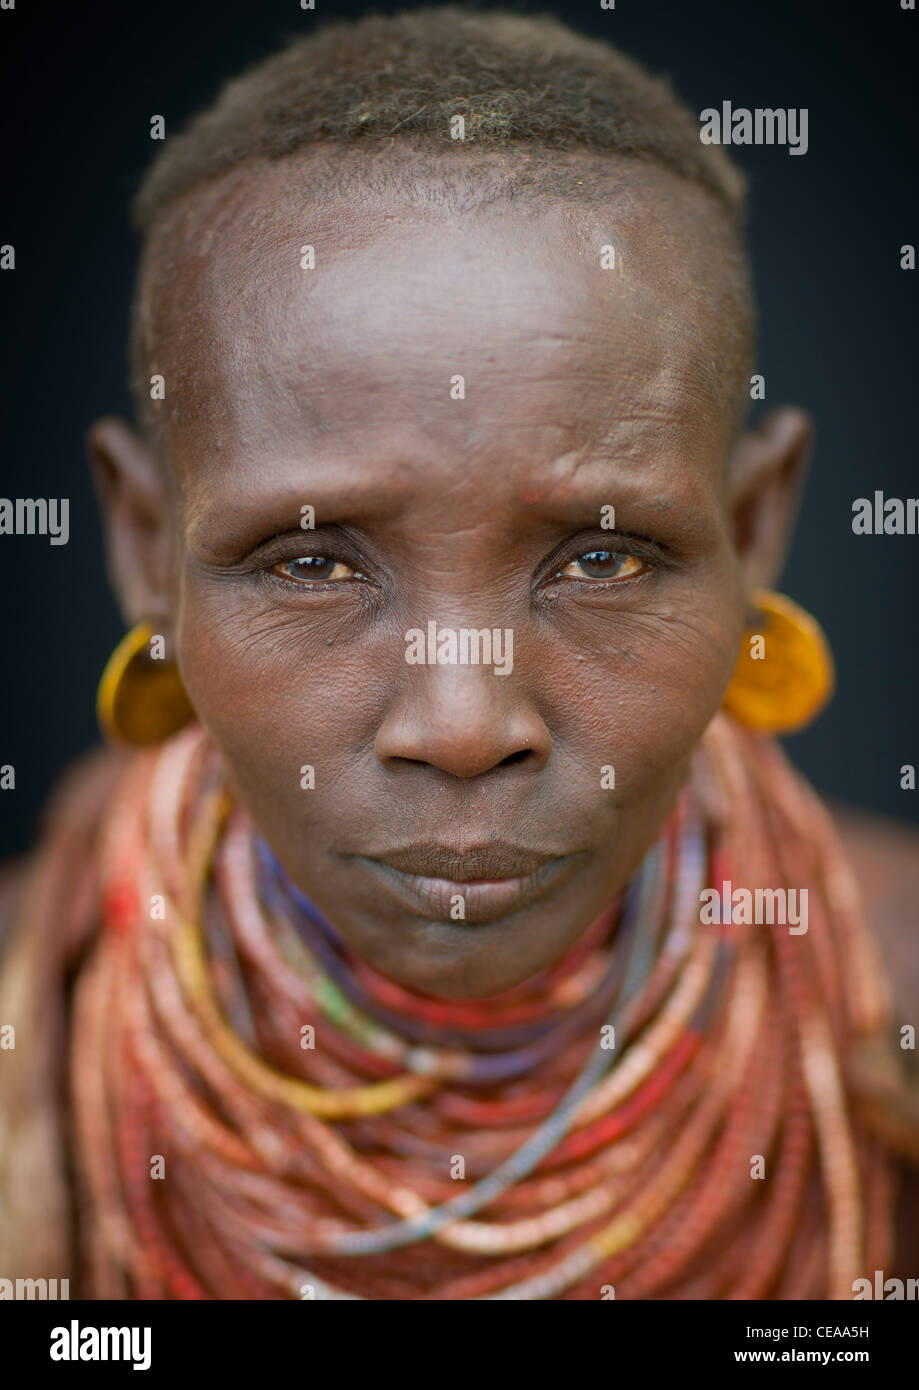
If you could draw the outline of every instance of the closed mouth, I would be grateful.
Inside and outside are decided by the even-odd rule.
[[[495,921],[533,902],[570,875],[584,856],[580,854],[555,855],[526,850],[500,841],[462,851],[434,844],[415,845],[378,856],[355,856],[392,890],[407,910],[429,919],[457,924]]]
[[[501,879],[528,876],[550,861],[561,857],[558,852],[533,850],[503,840],[495,839],[476,845],[464,846],[444,844],[431,841],[415,842],[400,848],[364,855],[369,858],[386,863],[392,868],[408,874],[466,882],[483,879]]]

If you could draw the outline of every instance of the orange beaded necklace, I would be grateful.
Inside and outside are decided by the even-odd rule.
[[[892,1192],[886,1156],[850,1113],[844,1074],[851,1047],[885,1023],[889,1001],[849,876],[823,808],[772,744],[719,715],[706,733],[683,798],[625,894],[553,968],[496,998],[457,1004],[411,993],[361,963],[285,878],[230,795],[219,757],[197,725],[130,761],[100,843],[103,928],[80,975],[73,1008],[70,1080],[85,1294],[113,1298],[852,1298],[852,1281],[885,1264],[889,1252]],[[752,888],[808,890],[809,929],[700,921],[701,892],[728,879]]]

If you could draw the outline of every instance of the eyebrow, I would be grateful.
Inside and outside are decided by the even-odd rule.
[[[583,448],[581,459],[572,459],[569,478],[546,479],[544,485],[529,498],[522,497],[520,502],[537,512],[544,510],[553,516],[569,513],[581,515],[586,507],[607,503],[628,508],[666,513],[678,511],[689,520],[701,523],[705,519],[706,509],[701,499],[704,490],[690,485],[691,474],[679,468],[679,460],[669,451],[656,451],[656,462],[667,462],[669,477],[666,485],[654,466],[624,465],[623,452],[605,438],[592,446]]]
[[[351,459],[324,457],[320,460],[278,459],[260,469],[259,482],[239,488],[236,499],[231,476],[224,478],[220,500],[193,509],[187,532],[190,543],[207,554],[253,546],[270,536],[299,531],[302,506],[315,507],[315,529],[334,524],[388,523],[401,515],[418,492],[417,459],[406,457],[406,471],[400,479],[397,467],[394,478],[387,487]],[[587,512],[596,512],[598,524],[602,505],[610,504],[632,515],[636,513],[666,522],[678,514],[682,531],[702,530],[712,515],[695,487],[665,485],[655,469],[650,476],[631,469],[624,473],[608,443],[593,450],[584,448],[582,460],[572,463],[570,479],[552,473],[550,463],[542,476],[518,483],[516,501],[526,515],[549,520],[565,519],[584,526]],[[276,473],[281,475],[274,483],[267,482]]]
[[[303,482],[295,484],[287,479],[269,488],[247,488],[240,500],[224,497],[194,510],[187,530],[188,540],[207,552],[226,545],[227,537],[232,536],[234,545],[255,544],[269,533],[280,534],[300,529],[301,509],[305,504],[314,506],[316,529],[324,525],[323,512],[341,525],[345,518],[358,525],[362,519],[391,520],[405,510],[405,494],[410,488],[384,492],[367,474],[355,479],[328,475],[337,471],[334,466],[323,462],[322,471],[328,470],[322,481],[311,486],[305,466]]]

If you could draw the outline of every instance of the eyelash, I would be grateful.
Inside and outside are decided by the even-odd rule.
[[[344,561],[333,555],[312,554],[308,555],[302,554],[274,562],[264,572],[296,588],[327,588],[335,584],[357,582],[367,582],[367,577],[353,567],[349,561]],[[281,567],[307,560],[321,560],[336,564],[346,564],[352,571],[352,575],[347,579],[333,580],[329,578],[322,580],[294,579],[276,572]]]
[[[629,541],[614,549],[606,536],[601,543],[580,542],[583,548],[555,554],[545,567],[540,583],[574,583],[583,585],[593,591],[630,588],[666,562],[658,546],[647,539],[616,533],[620,542]],[[315,592],[353,583],[364,584],[373,583],[357,567],[357,560],[333,553],[305,553],[301,550],[298,554],[285,556],[258,567],[259,574],[267,580],[282,584],[288,589]],[[644,567],[636,573],[620,578],[599,578],[588,576],[565,576],[561,570],[589,556],[603,554],[638,560]],[[347,565],[354,572],[347,579],[297,579],[277,573],[281,567],[303,560],[320,560]]]
[[[548,576],[549,582],[581,583],[593,590],[613,588],[624,588],[641,579],[655,567],[653,563],[647,556],[625,549],[614,549],[608,546],[595,546],[577,553],[566,560]],[[561,572],[569,566],[577,564],[592,555],[608,555],[625,561],[632,560],[638,561],[643,567],[637,572],[620,578],[615,576],[597,577],[586,575],[565,575]]]

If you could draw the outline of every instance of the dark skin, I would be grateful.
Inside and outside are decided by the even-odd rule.
[[[607,207],[498,205],[467,218],[382,198],[312,210],[309,223],[321,270],[299,268],[304,211],[278,169],[190,201],[180,235],[195,248],[204,222],[222,228],[205,252],[181,257],[149,312],[154,365],[168,383],[159,421],[172,481],[149,443],[115,420],[99,421],[89,439],[107,515],[114,577],[130,623],[148,617],[176,657],[195,708],[224,754],[245,806],[289,873],[365,960],[407,986],[454,998],[496,994],[557,960],[622,888],[664,823],[733,672],[751,589],[777,574],[809,444],[807,417],[786,408],[737,441],[724,387],[737,373],[718,313],[725,292],[718,260],[730,244],[720,211],[706,193],[666,172],[626,167]],[[451,847],[451,880],[480,876],[469,851],[502,840],[555,858],[532,900],[491,920],[454,921],[406,898],[377,858],[423,839]],[[486,667],[407,665],[404,633],[433,619],[441,626],[513,629],[514,670],[503,679]],[[600,247],[616,245],[622,273],[599,269]],[[300,529],[302,505],[315,506],[316,530]],[[302,765],[316,767],[316,789],[300,789]],[[615,505],[615,531],[601,530],[601,507]],[[465,400],[450,397],[454,374],[466,376]],[[615,766],[615,790],[601,787],[601,768]],[[183,333],[168,330],[181,305]]]
[[[624,883],[665,820],[699,739],[729,683],[752,589],[777,582],[808,452],[810,425],[800,410],[779,409],[737,439],[729,383],[744,380],[731,346],[720,270],[730,252],[720,214],[704,193],[664,172],[626,165],[608,209],[496,207],[462,222],[412,201],[342,203],[307,216],[278,171],[193,193],[171,230],[172,258],[146,308],[151,370],[167,378],[156,431],[144,436],[114,418],[97,422],[88,441],[107,523],[111,572],[128,623],[149,619],[177,658],[198,714],[223,752],[246,806],[293,878],[326,912],[355,951],[405,984],[452,997],[488,995],[522,980],[563,953]],[[406,907],[365,856],[425,838],[468,849],[498,839],[573,857],[528,903],[489,922],[443,922]],[[844,812],[837,819],[893,979],[897,1022],[915,1021],[918,990],[915,923],[919,862],[912,833]],[[441,625],[514,628],[514,668],[504,679],[483,668],[406,665],[403,633],[433,618]],[[919,1228],[919,1185],[903,1183],[894,1274],[913,1278]],[[615,244],[622,274],[598,271],[598,248]],[[315,243],[320,273],[299,271],[299,245]],[[602,505],[616,506],[616,532],[597,530]],[[299,789],[302,764],[316,765],[316,790]],[[302,504],[316,506],[316,531],[299,527]],[[449,398],[454,374],[466,376],[466,400]],[[615,764],[616,789],[601,789],[599,770]],[[250,552],[280,534],[280,548]]]

